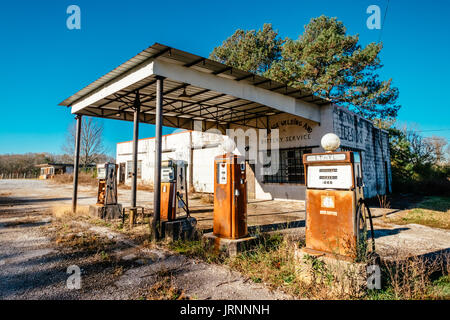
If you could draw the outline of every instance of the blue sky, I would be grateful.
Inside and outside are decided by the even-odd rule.
[[[58,103],[155,42],[159,42],[186,51],[205,56],[238,28],[258,29],[266,22],[272,23],[282,37],[297,38],[311,18],[325,14],[342,20],[350,34],[359,34],[362,45],[379,40],[381,30],[369,30],[366,26],[366,8],[372,4],[379,5],[383,13],[389,0],[333,1],[324,0],[310,1],[140,1],[92,1],[71,0],[13,1],[2,1],[0,6],[1,78],[0,153],[48,152],[60,153],[67,128],[74,121],[69,109],[57,106]],[[450,138],[450,103],[447,97],[450,71],[450,28],[449,23],[450,1],[443,0],[423,1],[390,0],[385,23],[382,27],[381,41],[385,44],[381,56],[384,67],[380,73],[383,78],[393,78],[393,84],[399,88],[401,108],[398,121],[418,124],[424,135],[434,134]],[[105,141],[110,154],[115,154],[115,143],[132,139],[132,123],[113,120],[103,120],[105,129]],[[66,26],[66,9],[71,3],[81,7],[81,30],[68,30]],[[140,138],[154,136],[154,125],[142,124]],[[170,133],[173,129],[165,128],[163,133]]]

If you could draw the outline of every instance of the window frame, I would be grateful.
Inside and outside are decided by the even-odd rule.
[[[126,179],[132,179],[132,168],[133,162],[132,160],[128,160],[126,163]],[[142,179],[142,160],[138,160],[137,163],[137,179]]]
[[[303,160],[303,155],[307,153],[312,153],[312,151],[315,146],[307,146],[305,147],[282,148],[278,149],[279,153],[279,157],[278,161],[279,165],[279,169],[277,173],[273,175],[263,175],[263,184],[280,184],[301,185],[305,185],[305,176]],[[269,158],[271,154],[271,150],[267,150],[267,155]],[[263,167],[269,166],[272,163],[270,162]],[[297,176],[297,178],[292,179],[293,176]],[[289,155],[292,151],[294,155]],[[295,161],[298,159],[300,161]]]

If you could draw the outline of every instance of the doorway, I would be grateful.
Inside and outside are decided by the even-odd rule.
[[[125,182],[125,163],[120,163],[119,170],[119,184],[124,184]]]

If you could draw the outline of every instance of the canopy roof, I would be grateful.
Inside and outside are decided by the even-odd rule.
[[[72,113],[105,118],[133,121],[133,104],[138,95],[141,106],[140,122],[155,123],[156,77],[164,77],[163,98],[163,125],[177,128],[194,129],[194,121],[202,121],[204,130],[213,127],[224,129],[233,124],[258,128],[265,128],[267,124],[267,117],[282,113],[292,114],[320,123],[320,105],[328,104],[328,101],[315,96],[309,90],[292,88],[281,83],[205,58],[160,44],[156,43],[62,102],[58,105],[72,107]]]

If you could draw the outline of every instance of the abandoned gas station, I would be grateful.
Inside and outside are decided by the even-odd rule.
[[[236,147],[234,153],[246,156],[247,168],[247,190],[249,199],[269,200],[274,199],[305,200],[305,177],[302,156],[307,153],[324,151],[320,145],[320,139],[326,132],[333,132],[340,136],[342,143],[340,149],[346,151],[359,151],[362,155],[364,171],[365,194],[368,198],[390,192],[390,169],[388,140],[387,133],[374,127],[371,122],[349,111],[334,105],[321,105],[321,116],[324,121],[320,124],[288,114],[277,115],[269,118],[269,125],[271,129],[279,128],[279,170],[277,174],[271,175],[264,175],[261,171],[261,162],[252,163],[248,153],[254,146],[247,144],[242,148]],[[188,130],[162,136],[162,160],[175,159],[187,161],[189,163],[187,177],[191,190],[195,192],[214,193],[214,157],[224,153],[220,145],[226,137],[219,134]],[[139,140],[137,177],[139,182],[150,185],[154,184],[154,160],[155,138],[145,138]],[[132,175],[132,141],[118,142],[116,149],[116,161],[119,166],[119,183],[130,184]]]
[[[299,89],[192,54],[156,43],[59,104],[70,108],[77,120],[73,207],[74,212],[77,206],[78,172],[82,116],[88,116],[119,120],[134,121],[133,142],[118,144],[117,151],[118,181],[131,183],[131,208],[137,208],[136,193],[139,178],[154,184],[153,217],[152,226],[158,225],[160,218],[162,184],[161,165],[169,160],[184,160],[187,164],[186,179],[191,187],[201,192],[213,192],[216,183],[220,184],[228,172],[246,172],[248,198],[267,199],[305,199],[305,174],[303,164],[303,155],[313,152],[323,152],[320,142],[321,136],[332,131],[341,138],[340,151],[353,151],[361,153],[361,162],[364,170],[362,187],[366,198],[389,192],[391,177],[387,133],[374,127],[370,121],[314,95],[306,89]],[[224,151],[221,143],[230,130],[238,130],[245,133],[250,129],[256,129],[258,143],[263,139],[262,147],[254,151],[255,145],[246,142],[229,150],[243,159],[238,166],[228,168],[213,165]],[[277,162],[278,170],[272,174],[264,174],[264,164],[251,161],[251,153],[273,154],[275,144],[279,155],[270,161]],[[139,139],[139,123],[156,124],[155,139]],[[176,134],[162,136],[162,126],[187,130]],[[235,163],[227,157],[228,164]],[[271,134],[276,128],[278,135]]]

